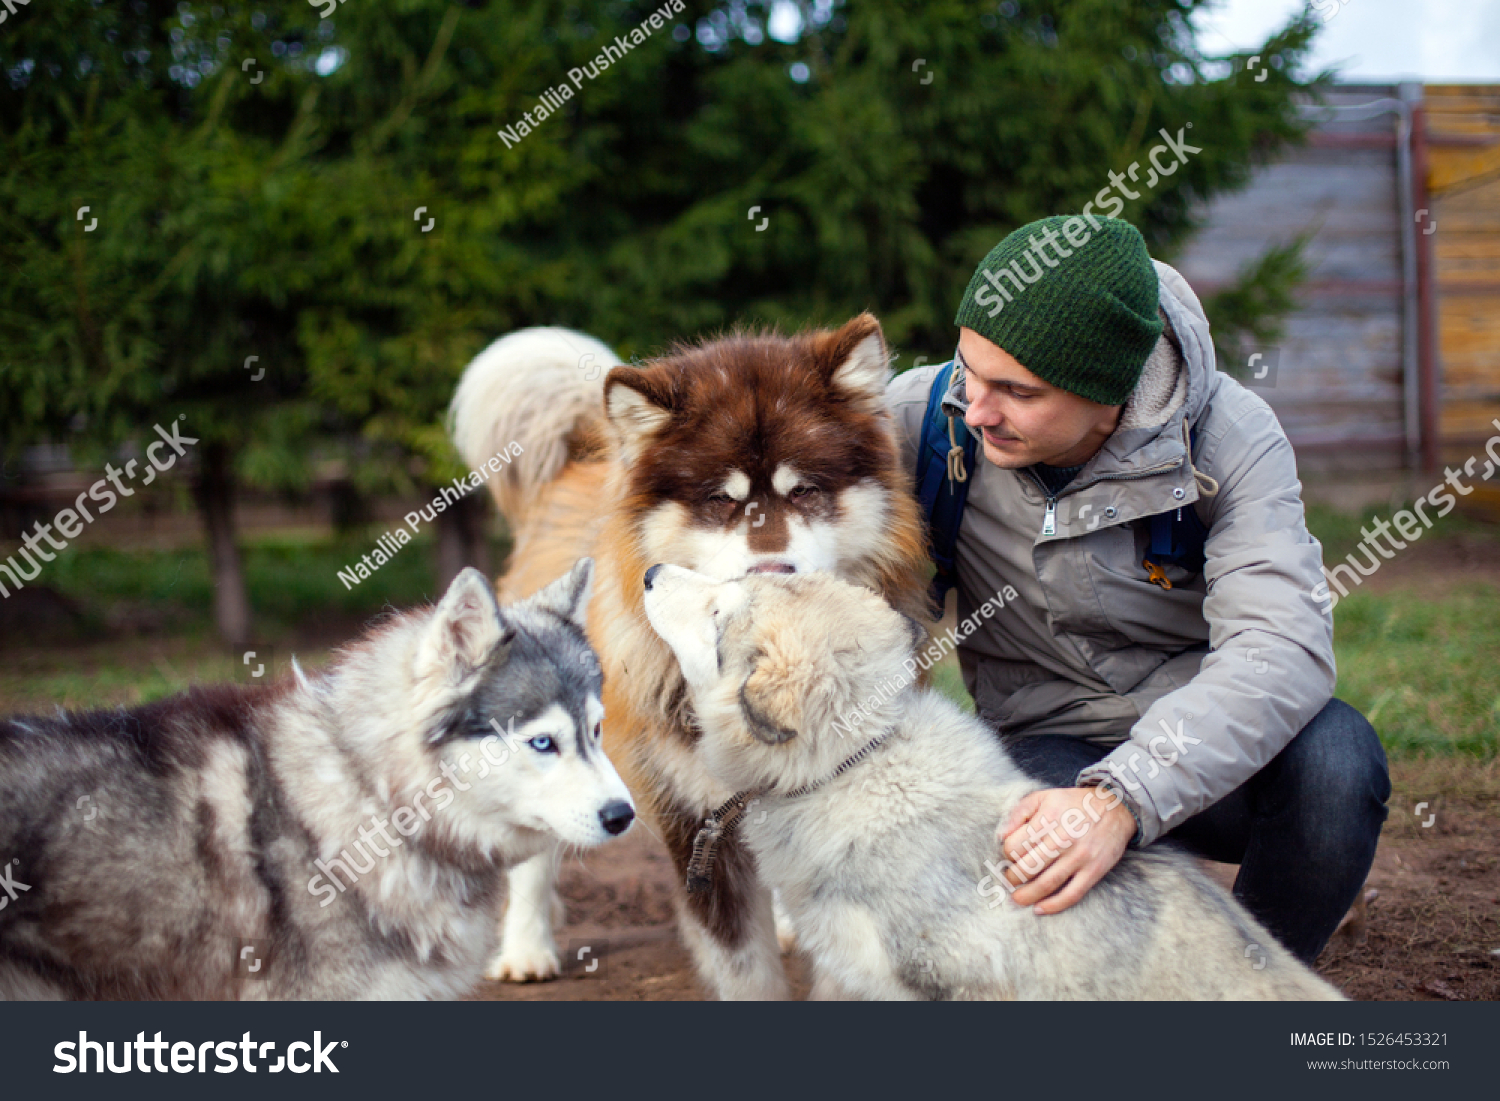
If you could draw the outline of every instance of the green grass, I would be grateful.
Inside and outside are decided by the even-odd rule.
[[[1325,563],[1341,559],[1361,541],[1360,526],[1366,526],[1377,515],[1383,514],[1382,510],[1368,509],[1362,514],[1340,511],[1326,506],[1310,505],[1305,508],[1308,528],[1322,545]]]
[[[1399,591],[1382,594],[1356,592],[1338,602],[1335,612],[1335,650],[1339,673],[1337,694],[1367,715],[1393,756],[1462,754],[1487,759],[1500,752],[1500,589],[1486,585],[1471,585],[1448,592],[1439,598]]]
[[[1322,545],[1325,564],[1341,561],[1363,540],[1361,529],[1370,527],[1371,522],[1378,518],[1390,519],[1396,512],[1409,507],[1410,501],[1398,505],[1366,508],[1361,514],[1337,510],[1325,505],[1310,505],[1305,509],[1308,528]],[[1472,519],[1456,511],[1438,520],[1434,509],[1428,508],[1426,513],[1434,519],[1434,526],[1423,535],[1423,539],[1449,539],[1457,537],[1471,537],[1493,542],[1500,556],[1500,529],[1494,524]]]
[[[338,540],[259,539],[244,543],[243,552],[248,596],[255,615],[257,633],[281,634],[310,617],[332,613],[343,616],[371,615],[388,606],[405,607],[436,598],[430,541],[422,537],[408,544],[364,582],[347,588],[337,574],[374,549],[377,530]],[[212,623],[213,592],[206,552],[198,547],[175,550],[121,550],[93,547],[63,551],[47,568],[45,581],[78,602],[88,615],[103,619],[107,609],[134,606],[149,608],[183,631],[209,627]]]
[[[1334,611],[1338,696],[1363,711],[1376,727],[1392,757],[1463,755],[1493,760],[1500,752],[1500,603],[1500,589],[1488,584],[1469,584],[1434,593],[1429,585],[1421,591],[1352,592],[1339,600]],[[1323,545],[1325,563],[1343,560],[1362,541],[1361,529],[1380,516],[1388,519],[1404,505],[1366,508],[1360,515],[1312,505],[1307,511],[1308,527]],[[1459,538],[1491,546],[1500,561],[1500,528],[1455,512],[1439,520],[1423,538],[1427,542]]]
[[[190,662],[176,661],[169,672],[149,666],[142,668],[131,664],[103,665],[93,670],[65,669],[37,672],[24,668],[8,668],[0,672],[0,713],[38,711],[54,708],[83,709],[120,705],[131,706],[150,702],[196,684],[228,681],[233,674],[230,657],[209,646],[198,651],[203,660]]]
[[[933,668],[931,686],[972,712],[974,708],[973,701],[963,682],[961,670],[955,655],[949,654]]]

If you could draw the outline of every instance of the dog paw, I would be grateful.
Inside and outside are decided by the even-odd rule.
[[[484,973],[486,978],[497,981],[520,983],[546,981],[557,978],[561,970],[560,959],[555,948],[540,946],[531,946],[524,950],[502,949],[491,961]]]

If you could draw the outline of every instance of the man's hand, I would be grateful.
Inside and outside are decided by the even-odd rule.
[[[1032,905],[1036,914],[1056,914],[1074,905],[1118,862],[1137,831],[1132,814],[1116,796],[1093,787],[1048,789],[1026,796],[996,832],[1002,855],[1011,862],[1003,874],[1015,889],[1011,896],[1018,905]]]

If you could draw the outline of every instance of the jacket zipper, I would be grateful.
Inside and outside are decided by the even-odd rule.
[[[1056,508],[1059,495],[1052,494],[1038,476],[1028,468],[1027,472],[1046,496],[1046,508],[1041,533],[1042,537],[1056,535]],[[1091,486],[1104,481],[1125,481],[1141,479],[1179,468],[1183,464],[1180,462],[1164,464],[1151,469],[1132,473],[1106,474],[1096,475],[1087,485]],[[1076,490],[1088,486],[1080,487],[1071,485],[1064,490]]]

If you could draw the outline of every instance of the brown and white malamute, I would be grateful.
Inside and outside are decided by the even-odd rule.
[[[561,563],[591,553],[600,566],[587,628],[605,669],[606,745],[655,832],[664,839],[683,882],[703,817],[731,794],[702,764],[697,725],[677,661],[645,620],[641,579],[648,565],[665,561],[723,580],[756,573],[831,572],[874,589],[912,616],[925,614],[926,540],[884,401],[889,356],[878,322],[867,313],[834,330],[790,336],[742,334],[677,348],[640,366],[622,366],[609,349],[591,337],[561,329],[526,329],[498,340],[469,365],[452,402],[452,429],[457,446],[474,469],[519,442],[520,456],[489,481],[516,537],[512,564],[499,586],[504,595],[523,597]],[[708,987],[721,997],[774,998],[787,994],[770,902],[748,854],[732,840],[719,852],[707,890],[678,893],[680,927]],[[513,872],[500,952],[488,974],[518,981],[553,977],[560,969],[551,927],[553,865],[543,858]]]

